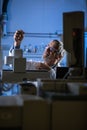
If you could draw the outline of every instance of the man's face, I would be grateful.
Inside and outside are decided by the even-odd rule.
[[[45,50],[43,56],[45,63],[49,65],[50,66],[54,65],[58,60],[59,60],[60,56],[58,53],[58,47],[55,47],[55,46],[54,42],[52,45],[52,43],[48,45]]]

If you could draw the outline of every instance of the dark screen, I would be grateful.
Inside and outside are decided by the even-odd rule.
[[[56,79],[60,79],[67,78],[69,68],[67,67],[57,67],[56,70]]]

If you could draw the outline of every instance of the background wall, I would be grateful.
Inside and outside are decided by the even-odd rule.
[[[63,12],[72,11],[85,11],[85,1],[83,0],[60,0],[62,1],[54,0],[9,0],[8,7],[8,31],[14,31],[19,28],[21,28],[26,32],[47,33],[54,33],[58,30],[60,34],[61,29],[62,30],[63,30],[62,25],[62,16]]]
[[[61,41],[61,37],[60,37],[63,31],[63,12],[76,11],[84,11],[86,14],[86,1],[84,0],[45,0],[9,0],[7,11],[7,17],[8,15],[7,22],[7,26],[6,31],[7,29],[7,35],[9,31],[11,35],[8,35],[2,38],[2,39],[3,50],[8,50],[12,44],[13,42],[13,33],[18,29],[22,29],[24,30],[26,34],[21,46],[24,50],[25,46],[27,49],[32,48],[33,51],[35,47],[38,48],[38,53],[43,52],[44,48],[48,43],[50,40],[55,39],[60,39]],[[1,0],[1,6],[3,2],[3,1],[4,0]],[[86,20],[85,22],[85,29],[86,27]],[[36,34],[39,33],[39,35]],[[45,34],[46,32],[46,35],[43,35]],[[43,32],[44,34],[42,34]],[[85,16],[86,18],[86,15]]]

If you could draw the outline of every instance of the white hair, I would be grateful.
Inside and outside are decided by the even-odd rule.
[[[64,54],[65,51],[63,42],[59,41],[60,42],[59,51],[59,55],[60,53],[63,58]]]

